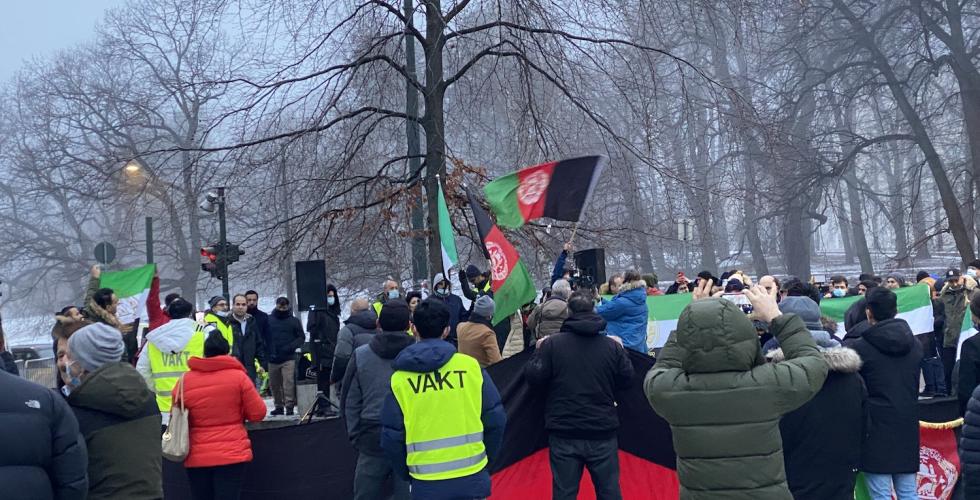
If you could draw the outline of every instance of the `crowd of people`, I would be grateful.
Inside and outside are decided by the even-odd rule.
[[[485,368],[528,350],[523,380],[543,393],[554,499],[576,499],[583,470],[588,469],[598,499],[620,499],[617,395],[627,390],[643,390],[653,409],[671,425],[682,499],[746,498],[852,499],[859,470],[873,499],[915,499],[919,461],[918,398],[942,394],[958,397],[966,419],[961,446],[965,489],[980,496],[980,485],[967,472],[980,470],[980,335],[964,341],[958,366],[956,350],[966,313],[980,324],[979,260],[936,276],[922,271],[913,282],[930,286],[935,321],[932,332],[916,336],[899,314],[895,290],[913,284],[903,275],[832,277],[827,284],[764,275],[755,281],[737,269],[719,275],[704,270],[690,280],[681,272],[663,292],[655,275],[628,270],[597,284],[565,266],[572,247],[566,245],[540,298],[507,317],[497,314],[490,273],[470,264],[459,273],[457,284],[441,273],[431,281],[431,289],[404,291],[396,280],[386,281],[377,297],[355,297],[344,320],[339,290],[330,284],[325,291],[327,308],[309,312],[305,328],[286,297],[278,297],[272,312],[259,311],[256,291],[209,299],[205,312],[175,293],[159,302],[159,277],[153,278],[148,305],[148,328],[142,338],[115,317],[118,300],[112,290],[98,287],[100,271],[94,266],[83,306],[61,309],[52,330],[58,375],[56,392],[0,372],[0,482],[16,477],[24,498],[162,498],[161,436],[176,405],[188,412],[190,451],[183,462],[194,499],[237,498],[252,451],[244,423],[264,420],[268,411],[260,393],[266,378],[274,415],[295,416],[301,350],[307,341],[319,389],[337,405],[358,458],[353,482],[356,499],[380,499],[386,489],[397,499],[485,498],[491,494],[490,465],[500,454],[506,420],[503,402]],[[647,297],[686,293],[692,297],[662,350],[649,348]],[[856,296],[845,315],[843,337],[836,323],[821,314],[820,301]],[[657,357],[642,387],[630,387],[634,376],[630,352]]]

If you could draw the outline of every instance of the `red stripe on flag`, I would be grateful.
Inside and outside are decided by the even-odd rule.
[[[549,185],[557,162],[551,162],[523,169],[517,172],[519,183],[517,194],[518,205],[525,222],[542,217],[545,210]]]
[[[493,225],[488,233],[484,238],[484,244],[491,261],[491,266],[490,270],[492,281],[492,289],[495,293],[502,287],[514,268],[518,264],[519,256],[516,250],[509,242],[497,226]]]
[[[491,500],[532,499],[542,499],[551,498],[552,480],[549,457],[549,451],[546,447],[492,475],[492,489]],[[622,498],[632,500],[676,500],[679,496],[679,482],[675,471],[620,450],[618,452],[620,475],[619,480]],[[594,488],[588,470],[584,469],[579,491],[578,500],[595,500]]]
[[[933,429],[920,426],[920,469],[917,479],[917,490],[921,498],[950,498],[959,476],[961,467],[958,454],[955,434],[952,429]]]

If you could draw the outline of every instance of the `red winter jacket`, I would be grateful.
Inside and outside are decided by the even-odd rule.
[[[189,414],[190,451],[184,462],[184,467],[207,467],[233,464],[251,461],[253,457],[250,442],[243,421],[261,421],[265,417],[267,408],[241,363],[232,356],[224,355],[207,358],[191,357],[188,363],[191,370],[183,376],[185,406]],[[179,405],[180,383],[172,392],[174,407]]]

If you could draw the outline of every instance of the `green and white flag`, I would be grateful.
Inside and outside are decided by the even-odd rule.
[[[448,273],[451,268],[456,266],[458,262],[458,258],[453,231],[445,198],[440,181],[438,184],[438,226],[441,248],[443,267],[442,271],[448,278]]]
[[[678,318],[683,310],[691,302],[692,294],[674,294],[668,295],[647,297],[648,318],[647,335],[648,348],[662,348],[671,332],[676,330]],[[930,291],[928,285],[916,285],[895,290],[898,301],[898,317],[907,321],[915,335],[932,332],[933,328],[933,315]],[[841,338],[845,335],[844,314],[849,307],[861,297],[834,298],[821,300],[820,307],[823,314],[836,321],[838,325],[837,336]],[[960,343],[976,333],[971,324],[968,313],[963,326],[964,331],[960,338]]]
[[[155,271],[155,264],[148,264],[144,266],[119,271],[103,272],[100,279],[100,287],[112,289],[119,301],[116,315],[122,324],[127,324],[141,318],[147,318],[146,311],[146,302]]]
[[[914,334],[916,335],[933,332],[933,314],[930,287],[923,284],[893,290],[897,298],[898,313],[897,318],[906,320]],[[837,336],[842,338],[845,334],[844,315],[848,308],[854,303],[861,299],[860,295],[851,297],[823,299],[820,304],[821,311],[826,316],[837,322]]]

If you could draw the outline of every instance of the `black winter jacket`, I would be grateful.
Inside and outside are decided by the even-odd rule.
[[[980,383],[980,335],[975,335],[963,342],[960,356],[958,364],[958,380],[957,391],[960,407],[960,415],[966,414],[968,402],[974,390]]]
[[[87,466],[88,461],[84,442],[79,433],[78,423],[64,399],[53,391],[0,370],[0,485],[4,485],[2,495],[5,500],[44,500],[51,499],[64,500],[85,499],[88,491]]]
[[[919,471],[919,431],[917,406],[919,381],[919,364],[922,357],[922,347],[914,337],[908,324],[902,319],[892,319],[879,322],[872,326],[857,340],[850,345],[861,357],[863,364],[860,373],[867,387],[870,424],[862,452],[861,470],[865,472],[887,474],[912,473]]]
[[[973,391],[968,404],[960,439],[960,457],[962,469],[961,477],[963,482],[964,498],[971,499],[980,498],[980,386]]]
[[[262,311],[257,308],[253,309],[249,309],[247,312],[255,319],[257,327],[266,349],[265,355],[268,360],[270,342],[269,333],[269,314]]]
[[[572,314],[566,319],[558,333],[548,337],[524,367],[524,376],[529,385],[546,390],[545,427],[554,435],[570,438],[602,439],[615,437],[619,424],[616,406],[616,392],[628,387],[633,375],[632,364],[624,348],[613,340],[600,333],[606,326],[606,321],[594,312]]]
[[[263,336],[255,317],[247,314],[243,323],[232,315],[227,318],[232,329],[235,349],[235,357],[241,362],[251,378],[256,379],[255,359],[259,361],[260,366],[267,369],[267,350]],[[241,329],[244,323],[244,333]]]
[[[143,378],[129,363],[109,363],[89,375],[68,397],[68,402],[77,419],[87,446],[90,489],[88,493],[88,500],[117,499],[150,500],[163,498],[160,428],[161,418],[154,393],[149,390]]]
[[[269,316],[269,362],[280,364],[295,359],[295,351],[302,346],[305,341],[305,335],[300,320],[292,315],[292,311],[284,311],[274,310]]]
[[[19,375],[19,370],[17,366],[16,361],[13,356],[9,351],[3,350],[5,351],[0,351],[0,370],[5,371],[13,375]]]
[[[337,344],[340,327],[340,304],[337,302],[332,306],[325,310],[317,310],[310,312],[307,322],[307,330],[310,336],[314,361],[321,370],[329,371],[332,367],[334,354]],[[327,290],[332,290],[332,284]],[[337,289],[333,289],[335,294]],[[338,375],[342,377],[343,373]]]
[[[830,369],[823,387],[812,399],[799,408],[783,416],[780,425],[787,482],[795,500],[852,500],[854,496],[855,480],[861,457],[861,447],[867,426],[867,392],[859,372],[862,362],[856,351],[844,346],[821,351]],[[783,360],[781,349],[769,354],[775,363]]]

